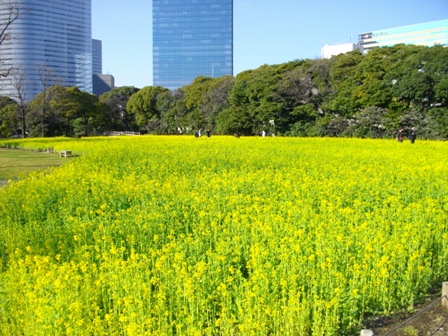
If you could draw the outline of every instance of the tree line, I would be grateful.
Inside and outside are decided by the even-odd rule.
[[[14,134],[21,135],[23,127],[29,136],[53,136],[98,135],[113,131],[137,131],[154,134],[192,134],[199,129],[209,129],[215,134],[257,135],[264,131],[270,134],[286,136],[327,136],[388,138],[396,136],[398,129],[416,127],[419,137],[431,139],[448,139],[448,49],[441,46],[429,47],[399,44],[392,47],[375,48],[364,56],[358,51],[341,54],[330,59],[298,60],[276,65],[264,65],[254,70],[244,71],[235,77],[227,76],[218,78],[198,77],[190,84],[174,91],[158,86],[148,86],[141,89],[133,87],[118,87],[98,97],[82,91],[75,87],[48,86],[31,101],[24,104],[6,97],[0,97],[0,135],[4,137]]]

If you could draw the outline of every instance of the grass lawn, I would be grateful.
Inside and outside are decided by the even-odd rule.
[[[32,171],[43,169],[53,166],[59,166],[71,158],[61,158],[58,153],[36,152],[23,150],[7,149],[0,148],[0,186],[9,179],[17,178],[23,173],[28,173]]]

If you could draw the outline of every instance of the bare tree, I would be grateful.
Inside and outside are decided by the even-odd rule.
[[[24,72],[19,70],[14,70],[11,79],[11,83],[15,90],[15,97],[12,97],[18,102],[18,109],[19,119],[21,120],[22,130],[22,138],[25,138],[27,129],[26,128],[26,115],[28,107],[26,100],[26,82],[25,77],[26,77]]]
[[[44,137],[44,123],[49,109],[49,105],[52,98],[51,92],[50,88],[53,86],[60,85],[61,79],[56,76],[53,68],[42,65],[38,67],[37,71],[39,78],[39,82],[41,89],[42,95],[43,95],[42,99],[41,114],[41,136]]]
[[[0,8],[0,47],[3,43],[11,38],[9,31],[10,26],[19,18],[20,8],[16,6],[10,2],[2,1]],[[14,68],[11,66],[6,69],[0,69],[0,76],[5,77],[9,76],[11,72]]]

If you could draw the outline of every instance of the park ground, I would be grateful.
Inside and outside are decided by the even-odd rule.
[[[26,174],[34,171],[47,169],[59,166],[65,162],[69,162],[70,158],[61,158],[58,153],[37,152],[26,150],[12,149],[0,148],[0,187],[9,182],[7,181],[17,179]]]
[[[412,313],[399,313],[386,317],[376,317],[366,321],[365,327],[373,331],[375,336],[448,336],[448,311],[442,309],[440,302],[440,291],[436,290],[429,296],[426,301],[416,306]],[[31,172],[38,170],[43,170],[59,166],[71,160],[71,158],[61,158],[58,153],[37,152],[26,150],[8,149],[0,148],[0,187],[7,184],[9,180],[15,180]]]

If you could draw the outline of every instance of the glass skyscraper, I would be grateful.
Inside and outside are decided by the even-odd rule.
[[[153,84],[173,90],[189,84],[198,76],[219,77],[226,75],[233,75],[233,0],[153,0]]]
[[[376,47],[392,46],[398,44],[411,44],[427,46],[442,45],[448,45],[448,20],[442,20],[387,29],[358,34],[358,39],[364,53],[366,53],[373,48]]]
[[[16,7],[20,8],[19,18],[11,25],[8,32],[11,37],[0,45],[0,59],[2,63],[2,70],[12,68],[16,69],[11,77],[0,77],[0,95],[14,97],[18,93],[13,84],[14,76],[20,75],[23,79],[23,88],[27,99],[31,99],[42,90],[43,85],[49,85],[78,86],[80,90],[92,93],[92,47],[91,24],[91,0],[10,0],[9,3]],[[4,6],[0,6],[0,22],[4,21],[8,12]],[[42,83],[42,77],[51,78],[52,83]]]
[[[92,71],[93,75],[98,74],[102,74],[102,40],[92,39]]]

